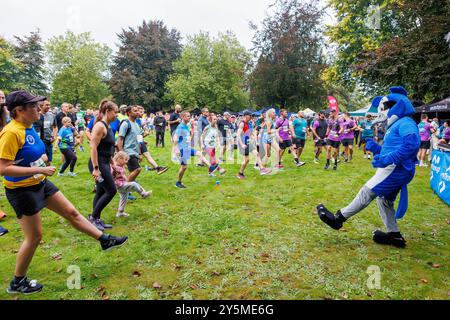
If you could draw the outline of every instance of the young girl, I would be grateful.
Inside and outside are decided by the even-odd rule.
[[[67,174],[72,177],[74,177],[77,175],[73,172],[77,161],[77,157],[75,153],[75,138],[79,136],[76,130],[72,125],[70,117],[64,117],[62,120],[63,126],[58,133],[58,137],[59,147],[61,152],[64,156],[65,161],[60,170],[57,176],[65,176],[64,172],[70,165],[70,172]]]
[[[124,212],[128,197],[128,193],[136,191],[141,195],[143,199],[149,197],[152,193],[151,191],[147,192],[136,182],[128,182],[128,177],[126,176],[125,167],[129,160],[129,156],[124,152],[120,151],[113,157],[114,163],[112,166],[112,173],[114,178],[115,184],[120,195],[120,201],[118,211],[116,217],[129,217],[129,214]]]
[[[218,129],[217,122],[217,116],[212,114],[211,119],[211,123],[205,128],[201,137],[201,143],[204,147],[204,152],[209,155],[210,159],[211,166],[218,164],[216,157],[216,146],[220,145],[219,142],[220,133]],[[219,167],[215,170],[219,170],[221,175],[225,174],[225,169]],[[214,173],[210,171],[208,176],[214,176]]]

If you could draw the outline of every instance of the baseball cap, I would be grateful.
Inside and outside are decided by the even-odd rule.
[[[229,117],[232,115],[228,112],[224,112],[223,116],[227,116]]]
[[[19,106],[24,106],[27,104],[40,102],[46,100],[47,100],[47,98],[43,96],[35,96],[28,92],[24,90],[20,90],[18,91],[14,91],[7,95],[5,105],[6,105],[8,110],[11,111],[15,108]]]
[[[252,114],[253,113],[247,110],[244,111],[244,116],[251,116]]]

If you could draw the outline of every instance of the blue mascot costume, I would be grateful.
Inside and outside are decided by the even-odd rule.
[[[420,137],[417,125],[411,117],[416,112],[407,96],[406,90],[402,87],[391,87],[390,94],[385,97],[378,97],[374,99],[372,106],[378,109],[379,115],[376,122],[382,122],[387,121],[387,129],[383,146],[378,145],[374,140],[368,140],[366,149],[374,153],[373,167],[377,169],[375,176],[367,182],[350,205],[340,210],[334,215],[323,205],[317,206],[317,211],[321,220],[335,230],[340,230],[346,221],[360,212],[376,199],[382,220],[387,229],[387,233],[378,230],[374,232],[373,239],[377,244],[391,245],[401,248],[406,248],[406,242],[401,234],[396,221],[404,217],[408,208],[408,195],[407,186],[414,178],[418,152],[420,145]],[[401,193],[397,212],[394,208],[394,203],[399,193]]]

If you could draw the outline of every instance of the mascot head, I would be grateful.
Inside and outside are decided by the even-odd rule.
[[[415,114],[415,109],[410,101],[407,96],[407,91],[402,87],[391,87],[389,95],[382,97],[376,97],[373,101],[371,110],[378,114],[377,118],[374,121],[374,123],[380,123],[387,122],[387,127],[391,126],[399,119]]]

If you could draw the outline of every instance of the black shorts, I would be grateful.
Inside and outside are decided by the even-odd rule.
[[[328,139],[327,141],[327,145],[332,147],[333,148],[337,149],[337,147],[338,149],[340,145],[340,141],[333,141]]]
[[[374,137],[361,137],[360,141],[362,145],[363,144],[366,144],[367,143],[367,139],[374,139]]]
[[[238,148],[241,154],[241,155],[245,156],[249,156],[251,152],[252,152],[256,149],[255,145],[251,144],[246,144],[246,146],[247,147],[243,148],[239,145],[239,147]]]
[[[292,146],[292,142],[291,140],[288,140],[284,141],[279,144],[280,148],[280,149],[284,150],[291,147]]]
[[[422,141],[420,146],[420,150],[421,149],[429,150],[431,147],[431,142],[429,141]]]
[[[292,144],[296,147],[294,148],[297,149],[304,148],[306,143],[306,140],[298,138],[293,138],[292,140]]]
[[[148,152],[148,150],[146,146],[145,142],[140,142],[142,143],[138,143],[140,144],[140,148],[141,154],[143,154],[147,152]]]
[[[16,214],[18,219],[20,219],[24,216],[34,216],[47,206],[47,199],[60,191],[52,182],[46,179],[38,185],[27,187],[23,187],[15,189],[11,189],[5,188],[5,193],[8,200],[10,204],[14,210]]]
[[[345,147],[349,146],[353,146],[354,144],[354,139],[343,139],[342,141],[342,145]]]
[[[131,155],[127,164],[128,169],[130,173],[138,169],[140,169],[139,158],[138,156],[132,155]]]
[[[322,147],[326,146],[326,141],[324,140],[315,140],[315,147]]]

